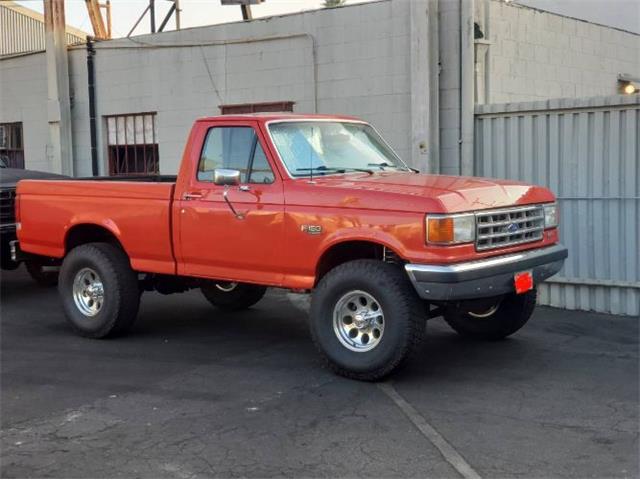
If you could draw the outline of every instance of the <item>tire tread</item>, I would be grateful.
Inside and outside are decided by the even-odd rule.
[[[406,330],[404,338],[409,339],[397,349],[391,361],[377,369],[365,372],[356,372],[342,366],[331,360],[325,352],[320,343],[315,330],[311,328],[312,339],[326,366],[339,375],[356,380],[373,382],[383,379],[407,360],[413,357],[422,343],[424,335],[424,307],[404,273],[397,265],[385,263],[377,260],[362,259],[347,262],[336,267],[326,274],[315,289],[313,297],[321,296],[331,287],[331,283],[338,280],[346,274],[352,275],[356,272],[366,278],[377,278],[382,282],[384,287],[395,294],[406,310],[409,321],[404,323]],[[314,315],[314,303],[312,299],[311,315]]]
[[[82,329],[73,321],[69,322],[76,333],[82,336],[93,338],[102,338],[118,336],[128,331],[136,319],[139,307],[140,292],[136,273],[132,269],[127,255],[119,248],[109,243],[88,243],[74,248],[66,257],[61,270],[60,278],[66,278],[66,270],[77,257],[89,257],[98,263],[107,276],[111,276],[116,279],[117,287],[110,292],[119,307],[117,314],[112,316],[102,327],[95,331],[87,331]],[[67,286],[61,281],[59,285],[61,297],[67,294],[64,290]]]
[[[537,289],[521,295],[512,294],[505,297],[493,316],[486,319],[474,319],[467,314],[454,307],[450,307],[445,311],[444,319],[452,329],[462,336],[472,338],[486,340],[501,340],[515,333],[525,325],[533,313],[537,300]],[[478,322],[487,321],[485,329],[479,328],[480,323],[474,326],[473,322]]]
[[[236,311],[249,308],[260,301],[264,296],[267,289],[263,286],[248,284],[239,284],[235,289],[230,292],[224,292],[216,290],[215,283],[211,283],[213,284],[201,287],[201,291],[205,298],[214,306],[222,310],[229,311]]]

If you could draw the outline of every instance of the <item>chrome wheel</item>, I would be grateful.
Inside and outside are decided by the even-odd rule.
[[[96,272],[90,268],[83,268],[75,276],[73,284],[73,297],[76,307],[86,316],[94,316],[98,314],[102,307],[104,302],[104,289],[102,281]]]
[[[341,343],[350,350],[357,352],[364,352],[372,350],[380,343],[384,332],[384,313],[378,301],[370,294],[356,289],[342,296],[334,308],[333,321],[334,332]]]
[[[220,283],[215,283],[215,287],[220,290],[224,292],[230,292],[234,290],[238,285],[238,283],[236,282],[224,282]]]

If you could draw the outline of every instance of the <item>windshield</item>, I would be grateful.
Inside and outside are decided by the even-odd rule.
[[[291,175],[296,177],[317,174],[344,173],[350,171],[364,171],[369,173],[386,170],[410,170],[390,149],[372,127],[366,124],[335,121],[302,121],[274,123],[269,125],[270,134],[281,158]]]

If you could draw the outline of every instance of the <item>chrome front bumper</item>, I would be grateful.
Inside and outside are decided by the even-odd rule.
[[[471,299],[489,297],[515,292],[514,281],[514,273],[531,270],[534,280],[534,284],[538,284],[559,271],[568,255],[568,250],[559,244],[548,247],[474,261],[447,265],[433,265],[411,264],[405,265],[405,269],[419,296],[425,300],[444,301]]]

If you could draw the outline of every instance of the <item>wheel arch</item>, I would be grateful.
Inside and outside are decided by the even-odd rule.
[[[331,270],[340,265],[349,261],[363,259],[376,259],[392,263],[400,263],[405,262],[395,250],[384,242],[358,239],[352,239],[350,240],[343,240],[329,245],[321,254],[316,265],[314,286]]]
[[[79,223],[72,226],[66,233],[64,241],[64,249],[65,255],[74,248],[84,244],[97,242],[108,243],[113,245],[119,248],[126,253],[126,251],[117,234],[111,229],[103,225],[91,223]]]

